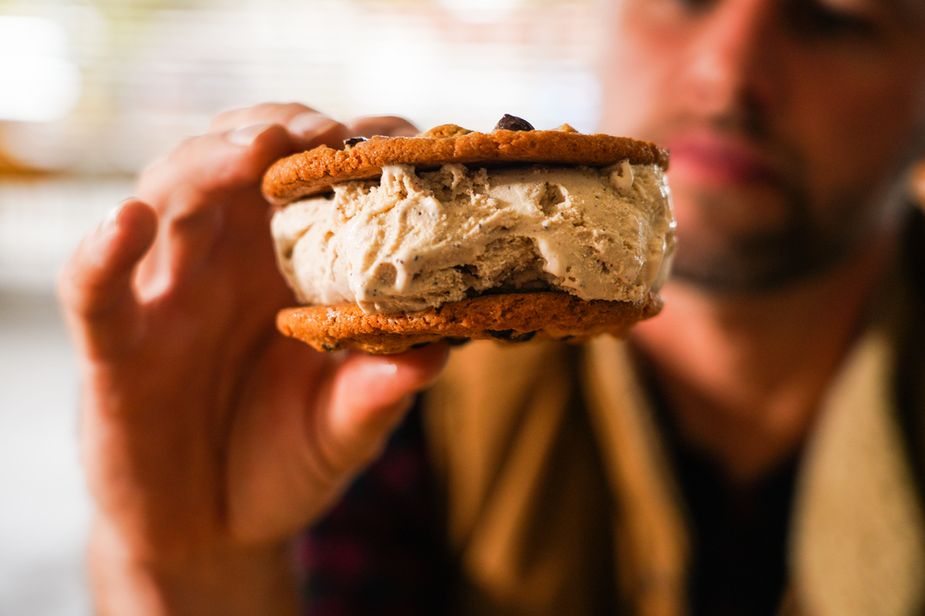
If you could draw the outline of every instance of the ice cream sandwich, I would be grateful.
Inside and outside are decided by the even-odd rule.
[[[279,160],[265,173],[263,195],[276,207],[271,226],[279,267],[301,305],[283,309],[276,320],[279,330],[325,352],[348,348],[374,353],[397,353],[414,346],[443,340],[496,339],[521,342],[535,337],[580,341],[599,334],[623,335],[634,322],[656,315],[662,306],[658,292],[669,271],[674,244],[674,222],[666,176],[668,153],[652,143],[600,134],[581,134],[566,124],[554,130],[537,130],[520,118],[506,115],[490,133],[475,132],[447,124],[413,137],[350,138],[341,150],[323,146]]]

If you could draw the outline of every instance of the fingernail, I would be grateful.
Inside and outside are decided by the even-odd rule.
[[[394,363],[384,359],[383,361],[371,362],[365,367],[366,376],[369,378],[393,378],[398,372],[398,366]]]
[[[118,219],[125,206],[132,199],[126,199],[110,210],[106,215],[102,223],[102,227],[106,230],[112,230],[116,228]]]
[[[227,140],[235,145],[246,146],[250,145],[273,124],[263,123],[243,127],[233,130],[227,134]]]
[[[98,224],[94,232],[90,234],[88,238],[89,244],[92,248],[89,252],[94,263],[98,265],[102,264],[108,254],[108,247],[113,237],[117,236],[118,230],[118,220],[125,206],[131,200],[124,200],[118,205],[110,209],[102,220]]]
[[[326,132],[338,124],[338,122],[320,113],[312,112],[307,112],[296,116],[287,123],[287,127],[290,132],[301,137],[308,139]]]

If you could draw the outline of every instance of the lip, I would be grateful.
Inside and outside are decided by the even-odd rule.
[[[693,134],[679,137],[669,142],[668,147],[671,154],[669,173],[672,179],[690,181],[701,184],[728,186],[741,186],[753,184],[773,184],[779,179],[779,171],[767,155],[752,145],[732,138],[713,134]]]

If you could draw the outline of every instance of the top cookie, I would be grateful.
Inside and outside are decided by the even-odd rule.
[[[652,143],[602,134],[585,135],[566,125],[554,130],[533,130],[529,123],[512,116],[505,116],[492,133],[473,132],[455,125],[441,125],[415,137],[392,137],[376,136],[367,140],[360,138],[346,140],[344,149],[334,149],[325,145],[281,159],[273,164],[264,176],[262,187],[264,195],[273,205],[281,206],[304,197],[324,193],[337,183],[380,177],[383,166],[398,164],[412,165],[419,168],[433,168],[448,164],[490,164],[527,163],[604,166],[627,160],[634,164],[656,164],[667,168],[668,153]]]

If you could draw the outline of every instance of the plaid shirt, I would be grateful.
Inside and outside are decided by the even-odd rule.
[[[428,614],[440,612],[441,605],[446,605],[445,588],[447,561],[443,546],[436,496],[429,471],[423,435],[420,404],[416,405],[391,437],[382,456],[357,478],[336,506],[298,540],[297,553],[299,567],[305,575],[303,585],[304,613],[314,616],[336,616],[362,614]]]

